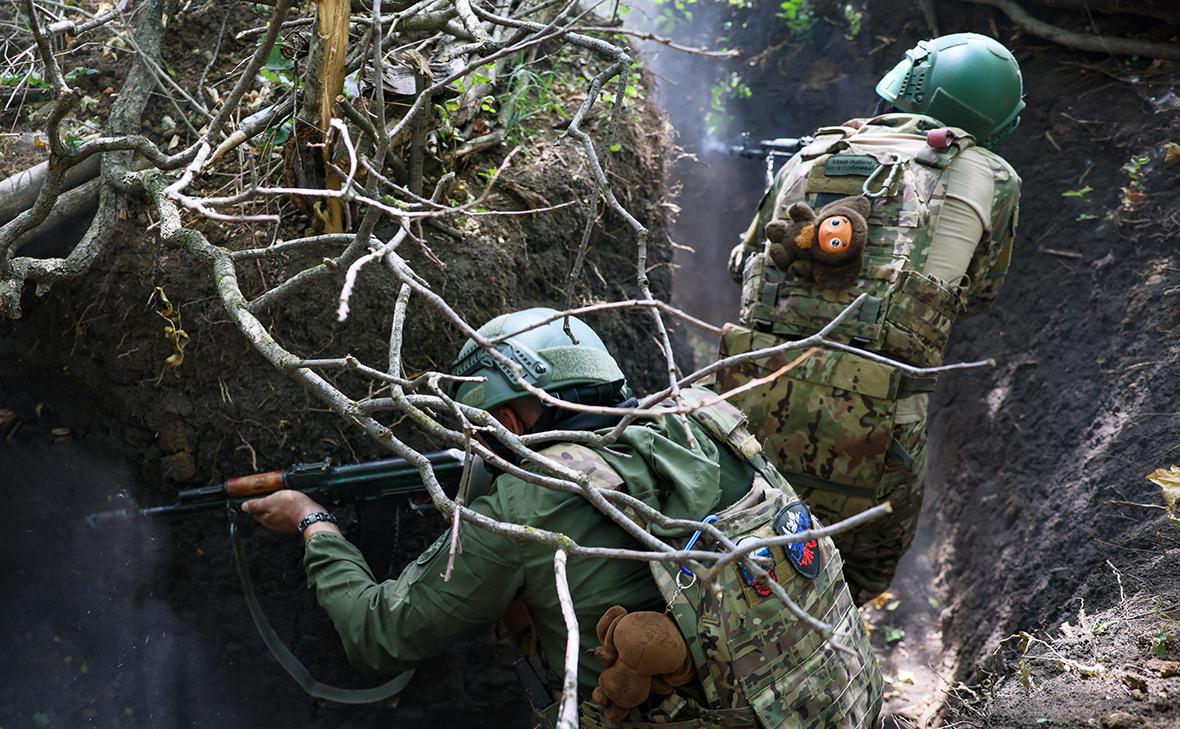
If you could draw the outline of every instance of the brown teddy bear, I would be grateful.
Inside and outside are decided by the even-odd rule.
[[[766,225],[766,236],[770,241],[769,254],[775,265],[794,280],[805,281],[810,280],[824,289],[841,289],[851,287],[856,281],[862,268],[863,254],[868,235],[867,218],[872,204],[865,196],[837,200],[821,208],[818,214],[806,203],[796,202],[787,209],[787,219],[776,219]]]
[[[622,720],[630,710],[644,702],[653,693],[668,695],[678,686],[685,684],[695,675],[695,668],[686,644],[674,622],[664,613],[649,611],[630,613],[620,605],[609,608],[597,623],[596,632],[602,645],[594,649],[593,654],[604,667],[591,699],[603,707],[603,717],[613,721]]]

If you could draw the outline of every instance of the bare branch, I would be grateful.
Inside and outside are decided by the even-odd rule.
[[[578,729],[578,717],[577,675],[578,675],[580,632],[566,573],[567,553],[563,550],[557,550],[554,555],[554,568],[557,593],[567,634],[564,661],[562,692],[557,722],[558,729]]]

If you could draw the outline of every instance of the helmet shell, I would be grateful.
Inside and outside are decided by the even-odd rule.
[[[564,330],[564,319],[560,318],[512,336],[493,346],[496,350],[521,366],[526,382],[548,392],[554,392],[574,385],[620,381],[626,379],[617,363],[595,331],[577,317],[569,316],[569,325],[573,340]],[[451,368],[452,375],[484,378],[484,382],[463,382],[455,389],[454,398],[465,405],[488,409],[529,394],[508,367],[497,361],[471,339],[467,339]],[[493,339],[531,326],[560,312],[550,308],[537,307],[495,317],[477,330],[484,339]]]
[[[1024,108],[1022,78],[1017,61],[1007,48],[990,37],[973,33],[957,33],[919,42],[876,86],[877,94],[901,110],[930,116],[945,124],[963,129],[973,135],[981,146],[994,148],[1004,141],[1018,126],[1021,112]]]

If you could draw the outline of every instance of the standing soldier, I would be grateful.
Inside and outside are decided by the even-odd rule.
[[[813,141],[783,166],[730,260],[730,272],[742,285],[740,326],[728,326],[723,337],[721,357],[762,348],[814,334],[862,294],[869,295],[832,338],[919,368],[940,366],[954,321],[985,309],[996,296],[1008,269],[1017,219],[1020,177],[995,150],[1017,127],[1024,104],[1019,64],[1005,47],[991,38],[966,32],[920,42],[876,86],[882,115],[819,129]],[[917,377],[854,353],[823,349],[777,380],[733,397],[777,466],[825,522],[834,522],[886,501],[893,505],[892,515],[836,537],[855,600],[861,605],[886,589],[916,530],[927,466],[926,439],[928,395],[936,385],[932,377]],[[775,357],[727,369],[717,379],[723,392],[780,369],[790,360]],[[867,242],[838,234],[867,220]],[[836,215],[822,210],[836,201]]]
[[[763,550],[771,577],[797,604],[835,627],[835,640],[852,650],[844,655],[785,608],[762,579],[733,563],[720,572],[715,591],[672,564],[574,556],[568,562],[568,580],[584,648],[604,644],[596,653],[606,662],[625,653],[626,630],[608,627],[630,610],[674,638],[681,656],[677,674],[651,683],[657,695],[627,679],[627,671],[606,671],[584,650],[579,662],[580,719],[586,729],[650,726],[776,728],[872,727],[881,704],[882,679],[865,630],[842,576],[841,559],[829,538]],[[546,725],[555,722],[567,633],[555,585],[552,547],[462,524],[452,570],[445,570],[451,538],[447,532],[395,580],[377,583],[362,556],[340,533],[322,507],[300,492],[282,491],[242,506],[268,529],[302,534],[309,585],[333,621],[352,663],[391,675],[445,650],[457,638],[489,627],[508,613],[529,615],[543,668],[530,696]],[[609,448],[557,442],[540,453],[584,474],[595,487],[622,490],[674,519],[709,520],[734,540],[803,531],[813,524],[806,506],[764,457],[737,410],[695,387],[682,395],[699,407],[692,416],[667,415],[628,426]],[[495,318],[478,331],[487,340],[507,336],[494,347],[521,366],[529,382],[563,400],[597,406],[634,405],[618,365],[590,326],[569,316],[569,335],[552,309],[531,309]],[[582,546],[638,549],[637,541],[578,494],[550,490],[505,473],[470,508],[494,520],[563,533]],[[607,431],[620,417],[554,408],[533,396],[484,350],[468,339],[452,369],[455,374],[484,380],[462,383],[453,396],[461,404],[485,409],[515,435],[556,430]],[[681,547],[688,535],[651,526],[651,532]],[[708,535],[697,540],[694,549],[713,549]],[[525,462],[525,468],[546,474],[543,465]]]

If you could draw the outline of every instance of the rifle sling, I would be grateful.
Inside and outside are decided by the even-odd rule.
[[[310,697],[345,704],[359,704],[374,703],[390,699],[403,690],[413,677],[414,669],[405,671],[384,684],[364,689],[349,689],[325,684],[316,680],[276,633],[263,611],[257,599],[247,565],[244,544],[238,537],[232,511],[229,516],[230,532],[236,567],[247,606],[257,631],[274,658]]]

